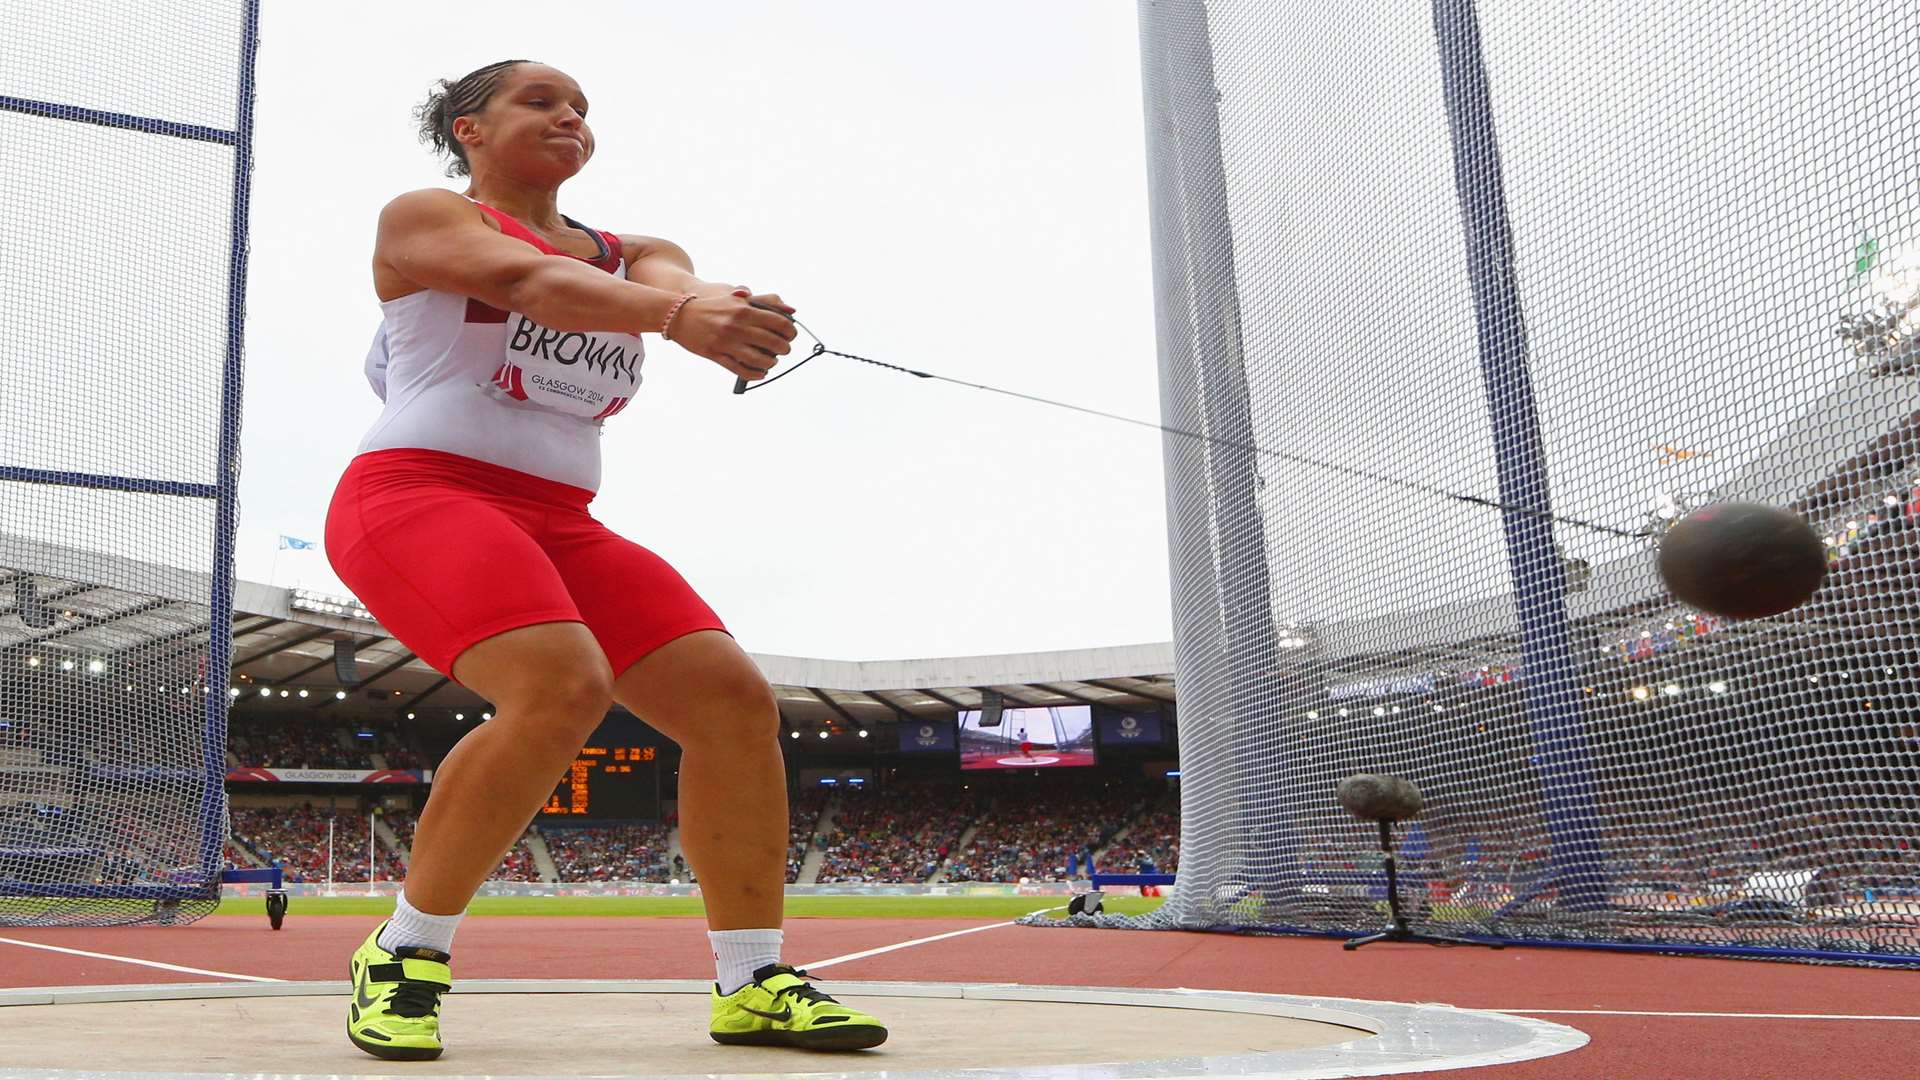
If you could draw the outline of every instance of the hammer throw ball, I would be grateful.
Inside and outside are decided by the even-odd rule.
[[[1762,618],[1789,611],[1808,600],[1824,580],[1828,566],[1823,541],[1801,517],[1786,510],[1755,503],[1731,502],[1699,507],[1676,523],[1661,540],[1657,569],[1675,598],[1709,614],[1742,619]]]

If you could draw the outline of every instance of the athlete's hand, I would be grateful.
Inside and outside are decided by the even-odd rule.
[[[781,356],[788,354],[798,330],[790,316],[797,311],[774,294],[752,294],[744,287],[737,287],[725,296],[701,297],[686,301],[674,320],[672,340],[689,351],[717,363],[740,378],[753,382],[766,378]]]

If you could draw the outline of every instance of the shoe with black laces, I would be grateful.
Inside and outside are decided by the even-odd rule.
[[[353,992],[349,1005],[348,1035],[353,1044],[371,1055],[390,1060],[434,1060],[443,1053],[439,1013],[441,995],[451,989],[449,954],[421,947],[402,947],[391,952],[378,945],[379,936],[386,924],[382,923],[354,953],[349,963]]]
[[[817,1050],[858,1050],[878,1046],[886,1040],[889,1032],[875,1017],[847,1007],[805,981],[807,973],[780,963],[755,970],[753,980],[730,995],[721,995],[718,983],[713,987],[710,1034],[716,1042],[731,1045],[789,1046]]]

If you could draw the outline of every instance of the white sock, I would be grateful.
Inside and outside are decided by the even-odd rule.
[[[397,900],[396,909],[390,921],[381,933],[377,943],[380,947],[389,951],[408,946],[421,947],[450,954],[455,932],[465,912],[449,915],[437,915],[421,912],[410,904],[403,890]]]
[[[707,932],[715,955],[718,988],[721,995],[730,995],[754,980],[754,971],[779,962],[783,939],[783,930],[776,929],[740,929]]]

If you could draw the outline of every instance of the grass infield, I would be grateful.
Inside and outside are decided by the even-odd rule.
[[[913,897],[788,896],[785,909],[788,918],[849,918],[1010,919],[1057,905],[1063,915],[1066,897],[930,896]],[[505,916],[696,917],[705,913],[699,897],[569,897],[477,897],[467,913],[476,917]],[[389,897],[295,897],[290,898],[288,919],[310,916],[383,916],[391,913],[395,901]],[[1103,910],[1118,914],[1139,914],[1158,908],[1161,898],[1107,897]],[[262,897],[225,898],[215,914],[265,917]]]

